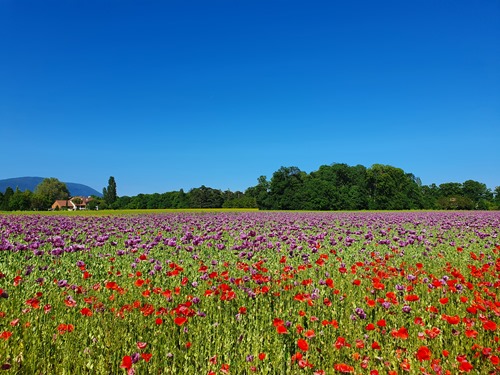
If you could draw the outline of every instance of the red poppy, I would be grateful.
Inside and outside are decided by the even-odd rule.
[[[174,323],[177,325],[182,326],[187,320],[187,318],[185,317],[177,317],[174,319]]]
[[[4,331],[0,333],[0,338],[5,340],[9,339],[12,335],[12,332],[8,331]]]
[[[365,345],[363,341],[363,340],[360,339],[356,339],[356,347],[360,349],[363,349]]]
[[[418,350],[416,354],[417,359],[420,361],[426,361],[431,359],[431,352],[429,348],[425,346],[421,346]]]
[[[350,373],[354,372],[354,368],[344,363],[334,364],[334,370],[343,373]]]
[[[442,318],[448,322],[448,323],[452,325],[456,325],[460,323],[460,317],[457,315],[453,316],[443,315]]]
[[[375,325],[373,323],[369,323],[365,328],[366,330],[370,331],[375,329]]]
[[[417,325],[425,326],[423,325],[425,325],[422,318],[421,317],[417,317],[414,319],[414,323]]]
[[[259,353],[258,357],[260,361],[261,360],[264,360],[266,358],[266,354],[264,353]]]
[[[309,346],[306,340],[302,339],[298,339],[297,344],[299,348],[303,351],[308,351],[309,347]]]
[[[401,327],[399,330],[394,329],[391,331],[391,335],[396,338],[407,339],[409,336],[407,329],[405,327]]]
[[[366,301],[368,306],[370,307],[374,307],[376,305],[376,301],[371,299],[367,299]]]
[[[60,334],[64,334],[66,332],[72,332],[74,330],[74,326],[71,324],[59,324],[57,328]]]
[[[461,371],[470,372],[473,368],[473,367],[470,363],[466,361],[462,361],[460,364],[459,369]]]
[[[441,332],[440,328],[434,327],[431,329],[426,329],[425,332],[429,338],[433,339],[438,336]]]
[[[86,308],[81,309],[80,311],[82,315],[87,316],[92,316],[93,314],[93,313],[90,309],[85,307]]]
[[[372,348],[372,349],[376,350],[380,350],[381,348],[378,342],[376,341],[374,341],[371,346]]]
[[[465,329],[465,335],[470,338],[475,338],[477,337],[478,333],[477,331],[471,329],[467,329],[466,331]]]
[[[404,371],[409,372],[411,369],[411,365],[408,359],[406,358],[401,362],[400,366]]]
[[[284,324],[284,321],[278,318],[274,318],[273,321],[273,325],[276,327]]]
[[[414,302],[412,301],[417,301],[419,300],[419,296],[417,295],[407,295],[404,297],[405,301]]]
[[[381,327],[385,327],[386,325],[386,321],[383,319],[382,319],[377,322],[377,326]]]
[[[336,349],[340,349],[345,346],[346,347],[350,347],[350,344],[347,343],[345,338],[343,337],[338,337],[335,342],[334,345]]]
[[[277,333],[280,334],[286,334],[288,333],[287,329],[284,325],[280,325],[276,327]]]
[[[314,330],[310,329],[311,330],[307,330],[304,334],[306,338],[311,338],[315,337],[315,333]]]
[[[141,353],[141,357],[147,362],[149,362],[150,358],[151,360],[152,354],[150,353]]]
[[[497,324],[495,322],[488,320],[484,322],[483,323],[483,327],[485,330],[489,330],[494,331],[497,329]]]
[[[137,342],[137,348],[141,350],[146,348],[147,344],[146,342]]]
[[[76,304],[76,301],[69,299],[68,299],[64,301],[65,305],[69,307],[73,307],[76,306],[77,302]]]
[[[120,368],[124,368],[128,370],[131,369],[132,365],[132,360],[131,356],[127,356],[129,355],[125,356],[124,356],[121,363]]]

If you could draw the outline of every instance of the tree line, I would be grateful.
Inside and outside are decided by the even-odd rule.
[[[423,185],[418,177],[392,166],[376,164],[368,168],[361,165],[351,166],[340,163],[320,166],[318,170],[307,173],[296,167],[282,167],[275,172],[269,181],[266,176],[259,176],[256,185],[248,188],[243,192],[224,191],[204,186],[192,189],[187,192],[183,190],[150,194],[139,194],[135,196],[117,196],[115,178],[110,177],[107,187],[103,189],[103,197],[94,197],[87,207],[91,209],[136,209],[229,208],[257,208],[265,210],[399,210],[422,209],[471,210],[491,210],[500,209],[500,185],[492,191],[483,183],[469,179],[463,183],[451,182],[440,184]],[[56,199],[68,199],[69,195],[65,184],[53,178],[44,180],[33,192],[9,188],[4,193],[0,193],[0,210],[13,210],[48,209]]]

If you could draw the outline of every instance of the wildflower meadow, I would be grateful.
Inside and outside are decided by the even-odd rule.
[[[177,212],[128,215],[0,215],[0,373],[13,374],[338,374],[500,374],[500,238],[500,212],[315,212]]]

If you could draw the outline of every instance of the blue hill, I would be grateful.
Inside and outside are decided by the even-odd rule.
[[[17,178],[13,178],[0,180],[0,192],[4,192],[9,186],[14,190],[17,188],[22,191],[29,190],[33,192],[38,184],[45,179],[42,177],[21,177]],[[66,182],[66,186],[67,186],[71,196],[89,196],[93,195],[95,196],[102,197],[102,193],[86,185],[78,183]]]

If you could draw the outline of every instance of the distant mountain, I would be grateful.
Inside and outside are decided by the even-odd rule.
[[[17,187],[22,191],[29,190],[33,192],[38,184],[45,179],[42,177],[21,177],[17,178],[13,178],[0,180],[0,192],[4,192],[10,186],[14,191]],[[71,196],[89,196],[94,195],[102,198],[102,193],[86,185],[81,184],[77,183],[65,182],[66,186],[67,186]]]

